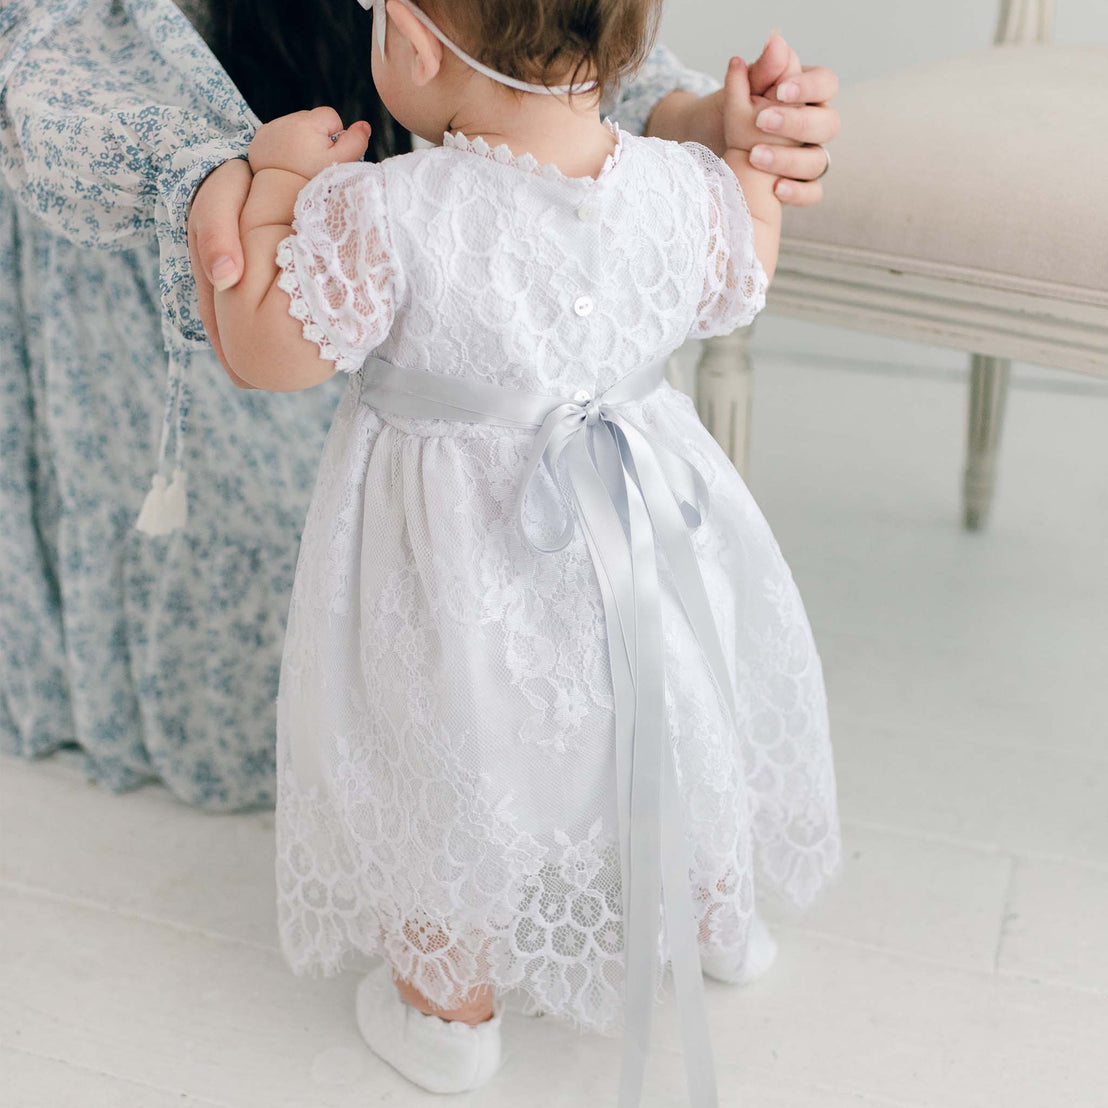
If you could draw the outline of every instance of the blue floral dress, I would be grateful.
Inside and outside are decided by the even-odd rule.
[[[187,209],[200,182],[220,162],[243,153],[258,122],[191,23],[167,0],[7,0],[0,18],[0,543],[0,750],[33,758],[76,743],[85,754],[89,775],[116,791],[159,778],[186,803],[223,810],[273,803],[275,700],[285,621],[299,537],[323,440],[341,384],[287,396],[234,389],[208,346],[198,317],[185,236]],[[677,87],[703,94],[715,86],[659,49],[608,110],[627,130],[640,131],[655,102]],[[188,526],[159,538],[133,528],[155,467],[167,474],[175,463],[188,472]]]

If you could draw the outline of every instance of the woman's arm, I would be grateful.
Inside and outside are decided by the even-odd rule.
[[[632,79],[621,84],[612,100],[602,105],[602,113],[618,121],[622,128],[634,134],[653,134],[650,126],[653,113],[675,93],[679,102],[683,96],[691,101],[709,94],[721,87],[719,82],[702,73],[685,67],[669,49],[659,45],[649,55]]]
[[[187,341],[206,341],[197,315],[187,251],[186,216],[196,188],[212,169],[230,158],[243,155],[257,122],[201,39],[175,8],[123,0],[122,8],[105,0],[80,1],[47,5],[23,3],[5,12],[0,35],[0,171],[21,204],[58,234],[88,246],[115,248],[145,245],[157,236],[160,244],[163,303],[171,324]]]

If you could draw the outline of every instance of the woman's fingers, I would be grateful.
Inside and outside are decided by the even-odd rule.
[[[820,203],[823,197],[823,185],[822,181],[802,182],[786,179],[781,179],[776,183],[774,191],[776,196],[784,204],[796,207],[808,207]]]
[[[774,192],[782,203],[796,207],[808,207],[820,203],[823,197],[823,183],[819,179],[828,166],[827,155],[820,147],[831,142],[838,135],[841,124],[837,111],[826,103],[838,93],[838,75],[825,67],[804,67],[798,72],[795,66],[764,93],[766,97],[778,100],[781,107],[769,106],[759,112],[755,124],[767,137],[752,149],[751,160],[753,165],[779,176]]]
[[[241,279],[244,267],[239,230],[239,219],[249,191],[252,175],[248,164],[243,159],[231,159],[218,167],[203,181],[194,198],[188,221],[188,242],[192,269],[197,290],[200,317],[212,345],[225,369],[230,370],[220,343],[214,308],[214,288],[229,289]]]
[[[789,74],[784,80],[779,82],[776,89],[776,99],[784,103],[807,104],[825,104],[837,95],[839,88],[839,81],[835,72],[825,67],[806,67],[798,74]]]
[[[752,134],[749,140],[751,147],[754,143],[785,145],[798,145],[795,141],[784,135],[775,134],[764,130],[759,130],[756,121],[762,114],[765,109],[779,109],[778,103],[761,96],[753,96],[752,103],[754,117],[752,121]]]
[[[813,181],[823,174],[828,164],[828,157],[822,147],[788,146],[779,146],[766,143],[760,143],[752,148],[750,155],[751,163],[757,168],[781,177],[802,181]]]
[[[825,144],[830,142],[839,134],[840,122],[838,114],[833,108],[823,105],[806,105],[799,107],[771,107],[763,109],[754,121],[759,129],[778,138],[785,138],[804,144]]]

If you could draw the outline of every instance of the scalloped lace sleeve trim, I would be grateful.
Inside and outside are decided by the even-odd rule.
[[[691,333],[695,337],[709,337],[730,332],[740,327],[749,325],[765,307],[768,278],[755,252],[753,220],[739,181],[729,167],[710,150],[696,143],[685,143],[684,147],[702,171],[707,189],[708,236],[705,261],[705,280],[696,320]]]
[[[394,322],[399,276],[388,226],[384,176],[380,166],[361,162],[331,165],[302,189],[295,204],[292,234],[283,239],[277,248],[278,287],[289,296],[289,313],[302,324],[303,337],[317,345],[323,358],[334,363],[338,371],[350,373],[360,369],[368,355],[385,340]]]
[[[337,371],[349,373],[358,371],[365,361],[365,357],[340,350],[328,337],[323,327],[313,320],[311,308],[304,294],[296,267],[296,262],[291,243],[296,235],[289,235],[278,244],[276,262],[280,270],[277,281],[278,287],[288,295],[290,300],[289,313],[302,324],[302,337],[320,347],[320,356],[324,359],[335,363]]]

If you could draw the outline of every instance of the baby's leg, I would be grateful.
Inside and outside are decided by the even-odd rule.
[[[703,972],[714,979],[730,984],[748,984],[765,974],[772,967],[777,955],[777,943],[759,915],[755,912],[750,921],[747,933],[747,942],[743,964],[738,970],[719,955],[708,954],[701,950],[701,967]],[[713,916],[723,907],[723,901],[710,905],[700,925],[700,940],[703,945],[711,941]],[[733,890],[735,877],[732,872],[717,881],[716,890],[725,896]]]
[[[500,1016],[494,1009],[492,991],[486,987],[475,989],[460,1006],[449,1010],[436,1008],[414,986],[395,979],[389,966],[383,962],[367,975],[358,987],[356,1009],[359,1028],[368,1045],[377,1055],[418,1086],[435,1093],[457,1093],[475,1090],[491,1079],[499,1067],[501,1054]]]
[[[494,1017],[493,992],[488,986],[479,987],[473,990],[460,1006],[447,1010],[436,1007],[413,986],[394,976],[394,982],[403,1002],[426,1016],[436,1016],[444,1021],[464,1023],[473,1026],[483,1023]]]

